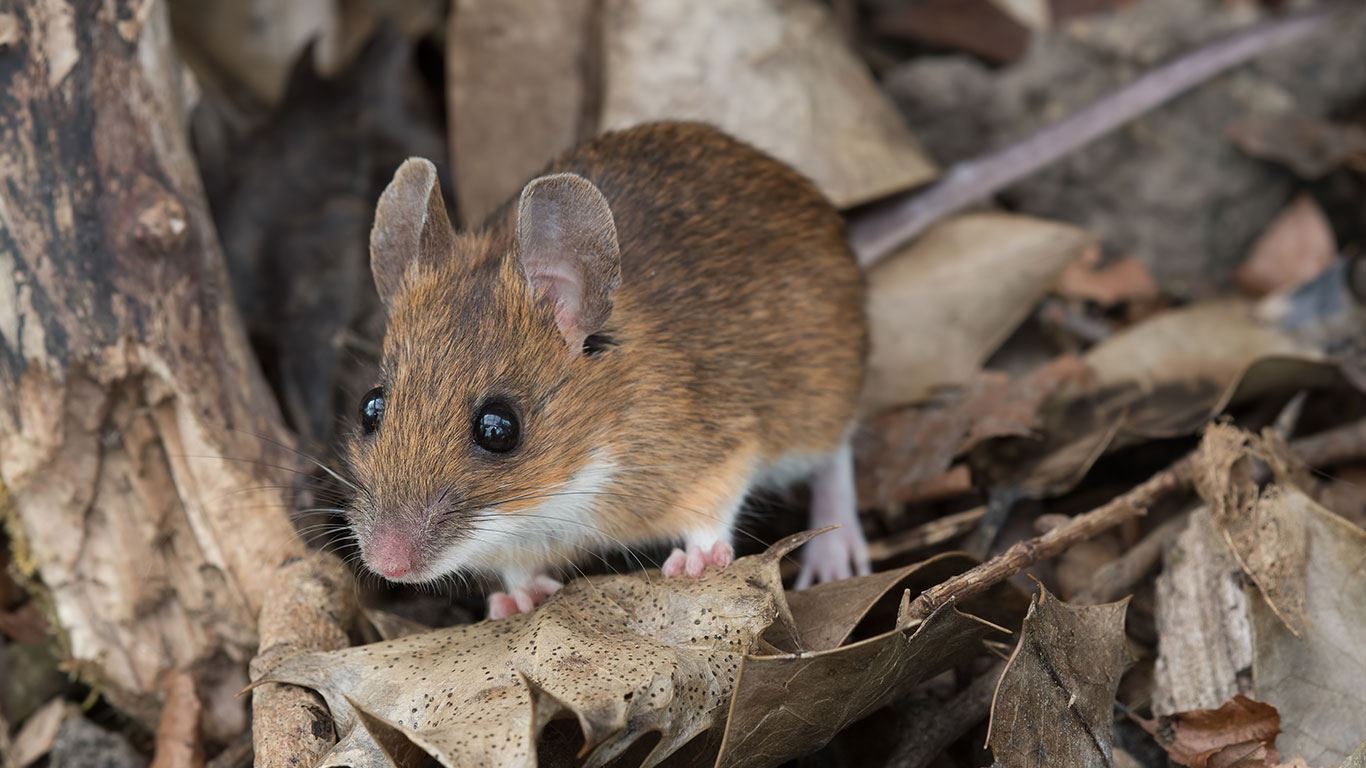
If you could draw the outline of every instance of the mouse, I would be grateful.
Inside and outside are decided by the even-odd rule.
[[[377,382],[363,396],[344,453],[358,490],[346,513],[365,567],[393,582],[420,584],[473,576],[497,579],[501,587],[487,597],[490,619],[531,611],[559,588],[561,571],[595,552],[673,545],[660,570],[667,577],[697,578],[732,561],[738,520],[749,493],[810,483],[810,527],[839,526],[805,545],[797,587],[870,572],[868,549],[858,521],[851,446],[868,349],[863,276],[847,243],[842,216],[811,181],[782,161],[705,123],[657,122],[605,133],[562,154],[477,228],[457,232],[450,222],[434,164],[416,157],[403,162],[378,200],[370,240],[370,268],[387,318]]]

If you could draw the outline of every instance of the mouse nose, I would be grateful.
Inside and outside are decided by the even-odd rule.
[[[397,579],[410,573],[414,564],[414,548],[411,542],[395,532],[384,532],[377,536],[371,551],[370,561],[373,568],[386,578]]]

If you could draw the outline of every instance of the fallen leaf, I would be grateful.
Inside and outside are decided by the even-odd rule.
[[[1068,266],[1061,275],[1056,290],[1063,296],[1095,302],[1105,308],[1123,303],[1148,304],[1155,303],[1159,296],[1158,284],[1145,264],[1137,258],[1127,257],[1099,268],[1088,260],[1077,261]]]
[[[849,208],[928,181],[937,173],[866,69],[844,42],[827,6],[817,0],[795,0],[778,4],[763,0],[718,0],[698,14],[687,4],[618,0],[553,3],[460,0],[452,14],[448,60],[451,130],[462,219],[468,226],[480,221],[519,190],[526,180],[559,152],[599,132],[656,120],[707,121],[787,162],[811,178],[836,205]]]
[[[662,3],[649,0],[606,0],[604,5],[601,112],[600,127],[609,130],[665,118],[707,121],[787,162],[812,179],[837,207],[848,208],[929,181],[937,171],[920,149],[903,120],[840,35],[827,5],[817,0],[712,0],[702,14],[686,3]]]
[[[1198,452],[1194,485],[1210,509],[1211,517],[1223,533],[1242,570],[1257,584],[1264,599],[1296,635],[1302,637],[1307,625],[1304,606],[1307,599],[1306,572],[1308,541],[1301,510],[1289,508],[1290,498],[1297,504],[1310,500],[1298,492],[1287,499],[1283,486],[1273,485],[1261,490],[1252,474],[1251,463],[1254,457],[1250,435],[1229,425],[1216,424],[1208,427]]]
[[[995,63],[1007,64],[1019,61],[1027,52],[1031,36],[1029,27],[1020,19],[1005,11],[991,0],[930,0],[895,8],[877,17],[872,25],[880,35],[964,51]]]
[[[990,0],[994,5],[1027,27],[1033,30],[1047,30],[1052,24],[1052,13],[1049,0]]]
[[[1253,601],[1251,608],[1253,645],[1252,674],[1257,697],[1279,708],[1285,730],[1278,742],[1283,753],[1300,755],[1313,765],[1330,765],[1345,760],[1357,747],[1366,731],[1366,669],[1362,663],[1362,640],[1366,632],[1366,532],[1317,505],[1297,489],[1289,488],[1279,497],[1264,502],[1283,504],[1289,516],[1307,529],[1305,580],[1306,599],[1302,612],[1308,623],[1302,637],[1295,637],[1264,602]]]
[[[1154,720],[1137,719],[1138,723],[1156,739],[1173,761],[1191,768],[1220,768],[1236,766],[1240,768],[1273,768],[1279,765],[1279,756],[1275,746],[1277,736],[1280,732],[1280,716],[1276,708],[1268,704],[1238,695],[1216,709],[1195,710],[1162,716]]]
[[[69,717],[79,717],[78,707],[60,698],[50,701],[27,719],[17,733],[11,746],[11,757],[16,768],[26,768],[46,756],[52,750],[61,726]]]
[[[1258,114],[1237,119],[1228,126],[1227,132],[1230,139],[1238,148],[1249,155],[1283,165],[1303,179],[1312,180],[1321,178],[1339,167],[1366,162],[1366,127],[1339,123],[1295,114]]]
[[[1318,505],[1293,482],[1303,474],[1278,439],[1250,436],[1222,426],[1210,429],[1201,448],[1201,467],[1195,483],[1212,508],[1210,518],[1239,567],[1252,581],[1244,608],[1231,611],[1235,627],[1240,620],[1248,628],[1226,633],[1229,638],[1250,637],[1251,689],[1256,698],[1277,708],[1285,730],[1277,744],[1285,753],[1303,756],[1313,765],[1340,763],[1358,746],[1362,733],[1366,733],[1366,668],[1361,663],[1361,638],[1366,635],[1366,579],[1359,578],[1366,565],[1366,532]],[[1253,475],[1253,460],[1265,461],[1276,481],[1262,489]],[[1195,583],[1191,589],[1210,589]]]
[[[1348,258],[1339,259],[1308,282],[1292,290],[1266,298],[1255,307],[1258,319],[1290,335],[1301,343],[1314,348],[1339,365],[1357,388],[1366,391],[1366,256],[1355,254]]]
[[[1125,642],[1124,619],[1128,600],[1096,606],[1069,606],[1041,588],[1031,605],[1015,650],[1000,680],[993,703],[987,740],[998,765],[1005,767],[1053,765],[1064,766],[1111,765],[1114,698],[1124,669],[1132,662]]]
[[[602,765],[626,753],[645,734],[660,736],[643,763],[651,766],[681,750],[729,765],[770,765],[818,747],[845,724],[881,706],[920,681],[982,651],[981,639],[1001,631],[996,625],[949,608],[912,627],[893,623],[883,610],[893,589],[923,582],[926,586],[973,563],[959,555],[947,555],[897,571],[854,579],[788,597],[782,592],[777,561],[813,535],[800,534],[699,580],[651,579],[640,574],[573,581],[534,613],[424,633],[330,653],[305,654],[285,660],[260,682],[287,682],[316,689],[326,700],[341,738],[321,766],[404,763],[405,757],[425,753],[449,765],[524,765],[536,751],[537,740],[550,721],[572,716],[582,732],[585,765]],[[1005,585],[971,605],[1006,618],[1019,609],[1015,588]],[[820,717],[823,724],[795,738],[782,719],[769,719],[777,695],[784,710]],[[886,619],[894,628],[850,645],[840,645],[859,625]],[[802,652],[787,652],[762,639],[769,637]]]
[[[1333,262],[1337,255],[1337,247],[1331,225],[1317,202],[1309,194],[1301,194],[1275,218],[1253,245],[1249,257],[1234,273],[1233,280],[1244,293],[1256,297],[1301,285],[1319,274]]]
[[[1042,404],[1064,387],[1076,384],[1088,377],[1089,369],[1075,356],[1062,356],[1013,381],[1006,374],[993,371],[980,372],[965,388],[942,394],[928,401],[887,412],[860,430],[858,452],[860,499],[887,507],[897,502],[909,488],[943,474],[957,457],[985,440],[1006,436],[1030,436],[1041,426],[1039,411]]]
[[[958,216],[944,221],[903,250],[882,261],[868,273],[868,304],[871,348],[863,408],[869,414],[895,406],[922,401],[936,391],[969,384],[992,353],[1027,318],[1067,265],[1079,257],[1092,241],[1090,235],[1072,226],[1006,214],[987,213]]]

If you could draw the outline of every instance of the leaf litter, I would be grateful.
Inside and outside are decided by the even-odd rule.
[[[789,536],[766,551],[694,580],[608,576],[573,581],[534,613],[422,633],[327,653],[305,653],[284,660],[255,684],[289,683],[315,689],[326,700],[341,738],[320,766],[406,764],[425,754],[445,765],[533,765],[539,737],[550,722],[571,717],[582,732],[584,765],[605,765],[652,732],[659,738],[642,764],[653,766],[689,744],[728,766],[771,766],[821,746],[845,726],[902,695],[921,681],[983,652],[983,639],[1004,637],[1001,626],[947,606],[920,623],[897,620],[892,628],[849,644],[842,644],[885,598],[920,574],[924,586],[972,563],[959,556],[945,556],[906,568],[816,588],[788,603],[779,577],[779,560],[815,534]],[[1009,623],[1009,584],[973,604]],[[696,737],[713,728],[718,732],[691,745]],[[776,638],[788,651],[763,638]],[[794,735],[793,724],[808,723]]]

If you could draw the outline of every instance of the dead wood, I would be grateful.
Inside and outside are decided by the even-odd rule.
[[[124,709],[150,725],[156,722],[159,680],[170,669],[192,669],[204,683],[206,736],[218,738],[242,729],[246,713],[234,696],[245,680],[245,662],[255,644],[255,614],[274,567],[298,549],[285,508],[288,457],[276,407],[245,342],[185,131],[186,80],[170,45],[165,6],[152,0],[127,13],[91,0],[45,0],[10,6],[17,35],[0,50],[0,77],[6,105],[0,111],[0,301],[0,471],[19,568],[45,596],[73,667]]]
[[[1177,538],[1188,522],[1187,515],[1182,514],[1166,521],[1150,532],[1116,559],[1096,570],[1089,586],[1071,601],[1076,604],[1088,605],[1113,601],[1123,596],[1159,562],[1166,547]]]
[[[318,552],[286,564],[273,574],[277,584],[267,593],[260,617],[261,651],[251,664],[253,681],[261,678],[283,660],[303,652],[336,650],[350,646],[348,631],[356,618],[355,590],[350,573],[334,555]],[[330,714],[319,694],[298,686],[270,684],[256,689],[252,692],[253,732],[256,768],[310,766],[337,741]]]
[[[205,764],[199,729],[201,706],[196,689],[194,677],[185,671],[176,671],[168,676],[164,685],[165,697],[161,719],[156,732],[155,755],[150,768],[201,768]]]

